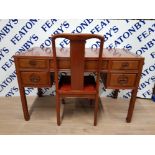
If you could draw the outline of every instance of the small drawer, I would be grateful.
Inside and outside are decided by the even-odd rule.
[[[69,70],[71,66],[70,65],[70,61],[65,59],[61,59],[59,58],[57,62],[58,66],[57,65],[58,68],[63,70],[64,69],[68,69]],[[53,70],[54,70],[54,64],[53,60],[50,60],[50,69]]]
[[[31,85],[29,86],[33,85],[35,86],[38,85],[48,85],[46,86],[50,85],[50,76],[49,72],[21,72],[21,74],[22,84],[27,86]]]
[[[32,69],[30,68],[34,69],[32,68],[39,69],[44,69],[48,68],[48,60],[34,59],[19,59],[19,67],[21,68],[25,68]]]
[[[113,87],[117,86],[120,87],[134,87],[136,79],[136,74],[124,74],[110,73],[110,76],[108,80],[109,82],[108,81],[108,86]]]
[[[138,69],[139,63],[139,61],[112,61],[111,68],[115,70],[124,70],[128,69],[129,70],[133,70]]]
[[[85,65],[85,70],[96,70],[98,66],[98,62],[95,60],[86,60]],[[108,61],[104,60],[103,62],[102,60],[102,65],[101,70],[107,69],[108,67]]]
[[[68,60],[63,59],[59,59],[58,64],[58,68],[63,69],[67,69],[71,68],[70,63],[70,61]]]
[[[104,61],[106,60],[102,61],[102,65],[101,70],[103,69],[107,69],[108,67],[108,61]]]

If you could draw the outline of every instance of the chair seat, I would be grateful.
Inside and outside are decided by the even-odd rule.
[[[92,76],[84,76],[84,86],[82,91],[96,91],[96,85],[95,78]],[[72,90],[71,87],[71,76],[61,76],[59,83],[59,90],[62,91],[68,91]]]

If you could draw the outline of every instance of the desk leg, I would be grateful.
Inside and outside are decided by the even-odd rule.
[[[38,97],[42,97],[43,95],[42,89],[40,88],[38,88],[38,92],[37,93]]]
[[[137,90],[139,90],[137,88],[132,90],[132,95],[130,101],[129,108],[128,109],[128,113],[126,119],[127,122],[130,123],[132,118],[134,108],[137,94]]]
[[[22,105],[24,117],[27,122],[30,118],[29,114],[28,109],[26,98],[25,91],[24,87],[21,87],[20,89],[20,93]]]
[[[137,79],[135,87],[136,88],[132,90],[130,102],[128,110],[128,113],[126,119],[127,122],[130,123],[132,118],[134,108],[137,94],[139,84],[141,76],[143,64],[144,64],[144,60],[141,60],[139,64],[139,73],[137,75]]]
[[[113,93],[113,98],[117,99],[119,91],[119,89],[115,89]]]
[[[95,102],[94,113],[94,126],[98,125],[97,124],[97,117],[99,102],[98,104],[99,100],[99,96],[97,94],[96,96]]]

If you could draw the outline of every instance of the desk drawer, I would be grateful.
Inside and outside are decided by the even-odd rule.
[[[129,69],[130,70],[134,70],[138,69],[139,63],[139,61],[112,61],[111,68],[111,69],[116,70],[124,70]]]
[[[85,70],[92,70],[96,71],[96,70],[98,66],[98,61],[94,60],[86,60],[85,65]],[[104,60],[103,62],[102,60],[101,70],[107,69],[108,67],[108,61]]]
[[[29,86],[45,85],[48,85],[46,86],[50,85],[50,73],[48,72],[21,72],[21,76],[22,82],[23,85],[27,86],[31,85]]]
[[[32,69],[30,68],[34,69],[32,68],[39,69],[47,69],[48,67],[48,60],[36,59],[19,59],[19,67],[22,68],[27,68]]]
[[[106,84],[110,87],[134,87],[136,79],[136,74],[124,74],[110,73],[108,81],[108,84]]]

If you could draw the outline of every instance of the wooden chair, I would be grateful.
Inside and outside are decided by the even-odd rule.
[[[57,120],[57,124],[60,125],[60,99],[64,99],[66,97],[76,97],[93,99],[95,100],[94,113],[94,126],[98,125],[97,124],[98,101],[99,93],[99,77],[101,68],[102,56],[104,38],[102,36],[94,34],[57,34],[52,36],[52,48],[53,52],[54,68],[55,77],[56,91],[56,104]],[[58,80],[58,72],[59,70],[57,62],[56,48],[55,41],[58,38],[65,38],[70,40],[70,67],[71,75],[69,76],[61,76],[60,80]],[[100,40],[101,41],[100,45],[99,54],[97,58],[98,60],[98,64],[96,70],[95,69],[96,75],[96,79],[92,76],[84,76],[85,68],[84,69],[85,63],[85,44],[87,39],[93,39],[91,38],[95,38]]]

